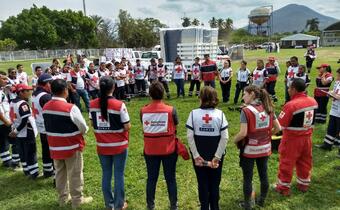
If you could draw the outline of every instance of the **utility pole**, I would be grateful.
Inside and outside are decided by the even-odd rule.
[[[86,15],[86,7],[85,0],[83,0],[83,10],[85,17]]]

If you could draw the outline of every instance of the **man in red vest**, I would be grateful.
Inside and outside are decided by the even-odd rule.
[[[309,97],[305,93],[306,84],[302,79],[294,79],[288,89],[289,96],[291,97],[291,100],[285,104],[278,118],[283,131],[282,139],[279,150],[280,158],[278,177],[278,182],[276,186],[276,191],[286,196],[290,194],[290,186],[294,168],[296,168],[297,182],[298,183],[297,187],[300,191],[305,192],[307,191],[310,183],[312,164],[312,137],[315,114],[315,110],[317,109],[318,105],[314,98]]]
[[[70,199],[70,194],[72,201],[72,208],[78,208],[81,204],[90,203],[93,199],[93,197],[83,197],[83,160],[82,151],[85,145],[83,135],[87,132],[88,128],[84,119],[78,107],[72,104],[67,103],[68,91],[67,83],[61,79],[55,79],[51,85],[51,90],[53,94],[52,100],[46,103],[43,108],[43,116],[51,157],[53,159],[56,172],[56,187],[59,197],[59,202],[60,206],[65,206]]]

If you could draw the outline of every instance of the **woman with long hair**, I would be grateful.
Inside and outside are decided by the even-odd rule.
[[[102,170],[102,189],[104,197],[105,205],[107,209],[127,209],[127,204],[125,201],[124,178],[124,173],[127,156],[128,150],[127,152],[129,136],[128,132],[131,126],[129,116],[125,104],[122,102],[112,97],[115,85],[114,80],[109,76],[102,76],[99,83],[100,89],[100,97],[90,102],[90,114],[97,144],[97,152],[99,157]],[[114,189],[112,193],[111,183],[112,177],[112,171],[114,171]]]
[[[253,173],[254,163],[256,162],[261,184],[261,193],[256,203],[260,206],[263,206],[268,191],[269,185],[267,171],[267,165],[268,159],[271,154],[271,135],[276,133],[280,130],[280,126],[274,112],[274,108],[270,97],[266,90],[260,88],[254,85],[252,85],[245,88],[243,98],[245,105],[241,111],[240,123],[240,131],[236,136],[234,141],[238,146],[240,150],[240,163],[243,173],[243,185],[244,201],[239,204],[245,209],[251,209],[251,196],[253,191],[252,186]]]

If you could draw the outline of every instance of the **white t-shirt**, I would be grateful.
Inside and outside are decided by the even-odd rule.
[[[225,68],[227,69],[223,68],[220,73],[220,74],[222,78],[230,77],[232,72],[232,68],[228,67],[230,68]]]
[[[115,75],[117,87],[120,87],[125,86],[125,79],[117,79],[117,77],[125,77],[126,75],[126,70],[124,69],[119,69],[119,70],[115,72]]]
[[[333,99],[330,112],[330,115],[337,117],[340,117],[340,100]],[[336,94],[340,94],[340,81],[335,81],[334,87],[333,88],[333,92]]]
[[[182,65],[176,65],[178,64],[174,65],[174,71],[173,69],[174,75],[174,79],[183,79],[185,78],[185,74],[187,71],[187,69]]]
[[[239,71],[237,73],[237,80],[240,82],[247,82],[250,74],[251,73],[249,69],[243,70],[239,69]]]
[[[29,85],[28,84],[28,77],[27,73],[23,71],[24,72],[19,73],[18,71],[17,74],[17,78],[18,78],[20,83],[23,84]]]
[[[76,89],[83,89],[85,88],[85,84],[83,78],[82,79],[82,74],[80,71],[76,73],[77,77]],[[67,82],[71,82],[72,80],[71,74],[68,74],[67,77]]]

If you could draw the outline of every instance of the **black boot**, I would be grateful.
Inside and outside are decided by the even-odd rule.
[[[265,197],[259,196],[261,197],[257,197],[255,201],[258,206],[263,207],[264,207],[265,199]]]
[[[332,145],[329,144],[324,142],[323,144],[315,145],[318,149],[319,148],[323,150],[330,151],[332,150]]]
[[[251,210],[252,208],[251,201],[249,200],[247,201],[243,201],[239,202],[239,206],[244,209],[247,210]]]

